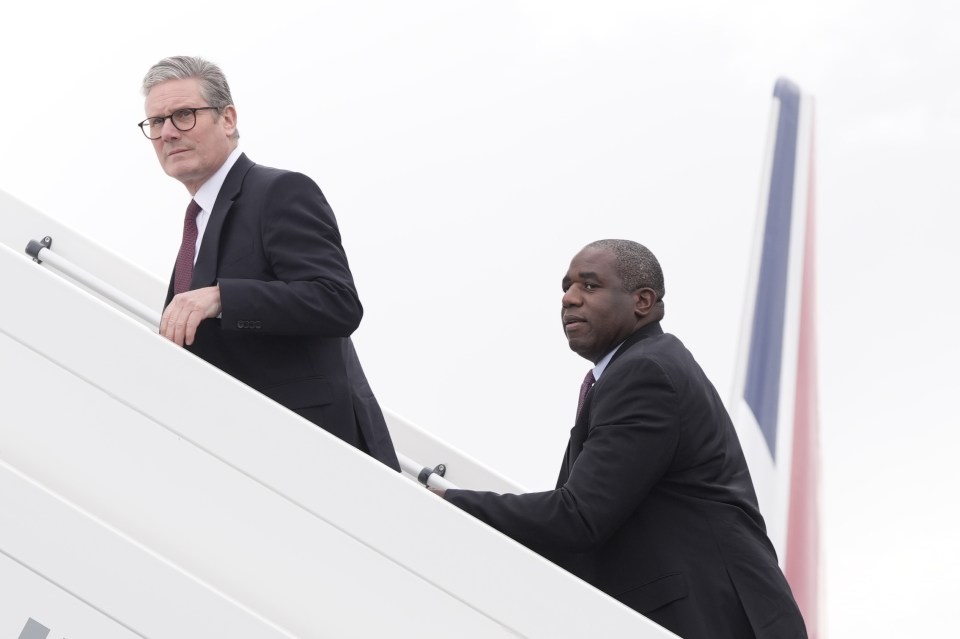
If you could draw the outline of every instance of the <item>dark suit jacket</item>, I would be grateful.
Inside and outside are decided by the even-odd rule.
[[[747,466],[734,427],[714,387],[683,344],[655,323],[640,329],[622,345],[587,396],[572,432],[555,491],[510,495],[448,489],[445,498],[686,639],[724,639],[806,637],[803,621],[766,533]]]
[[[359,324],[363,312],[343,248],[335,217],[319,187],[306,175],[257,165],[242,154],[228,173],[209,217],[192,277],[191,290],[219,284],[222,306],[221,318],[202,321],[190,351],[398,471],[399,464],[381,411],[367,382],[350,337]],[[165,305],[174,297],[172,277]]]

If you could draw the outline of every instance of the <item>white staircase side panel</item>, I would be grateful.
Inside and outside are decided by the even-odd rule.
[[[52,636],[86,636],[100,639],[152,636],[257,636],[265,639],[294,636],[276,628],[202,584],[174,566],[82,512],[6,464],[0,462],[0,490],[4,504],[0,516],[0,637],[17,637],[30,618],[56,633]]]
[[[471,625],[479,636],[503,636],[503,630],[457,602],[322,519],[219,460],[143,415],[10,339],[0,340],[0,361],[19,363],[12,379],[0,378],[0,384],[20,390],[4,408],[33,417],[8,425],[3,436],[2,461],[25,475],[43,482],[45,489],[115,527],[120,538],[134,540],[178,566],[184,566],[209,588],[236,602],[250,602],[250,608],[286,628],[290,636],[317,636],[320,631],[336,636],[352,636],[356,619],[368,613],[371,596],[383,614],[364,624],[366,632],[388,634],[393,631],[391,619],[403,618],[410,612],[405,597],[433,600],[434,610],[416,626],[440,630],[436,623],[474,615]],[[127,597],[129,585],[125,585],[109,613],[133,627],[155,607],[156,624],[181,605],[158,605],[148,596],[151,586],[134,598]],[[140,633],[146,636],[171,636],[171,628],[149,628]],[[369,573],[359,567],[376,562],[376,584],[368,587]],[[66,546],[76,552],[89,548],[69,541]],[[183,619],[189,629],[195,627],[192,613]],[[49,402],[50,389],[57,389],[58,402]],[[376,510],[377,503],[356,506]],[[264,588],[268,583],[288,586]],[[197,615],[210,606],[204,602]]]

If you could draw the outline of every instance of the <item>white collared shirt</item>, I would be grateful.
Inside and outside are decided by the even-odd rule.
[[[242,152],[238,145],[231,153],[221,166],[198,190],[192,199],[200,206],[201,210],[196,219],[198,233],[194,256],[194,265],[198,256],[206,227],[213,207],[227,175]]]
[[[595,382],[598,380],[614,355],[622,345],[624,343],[621,342],[597,363],[593,370]]]

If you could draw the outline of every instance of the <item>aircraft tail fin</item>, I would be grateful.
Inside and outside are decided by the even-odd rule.
[[[819,534],[819,458],[815,294],[814,101],[789,80],[780,78],[774,89],[769,135],[744,313],[733,402],[735,420],[771,540],[805,619],[810,637],[819,637],[821,588]]]

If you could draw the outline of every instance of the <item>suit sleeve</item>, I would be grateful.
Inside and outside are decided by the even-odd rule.
[[[581,552],[593,549],[610,538],[636,509],[669,468],[679,439],[677,394],[667,374],[651,359],[638,359],[620,367],[616,374],[595,387],[591,405],[589,434],[565,484],[555,490],[517,495],[448,489],[445,496],[450,502],[532,549],[549,554]]]
[[[335,217],[320,188],[308,177],[299,173],[287,172],[270,182],[259,219],[262,249],[271,273],[263,279],[217,279],[221,291],[223,328],[227,330],[234,329],[239,319],[261,321],[262,332],[277,334],[307,334],[328,337],[348,337],[359,325],[363,312],[341,240]]]

